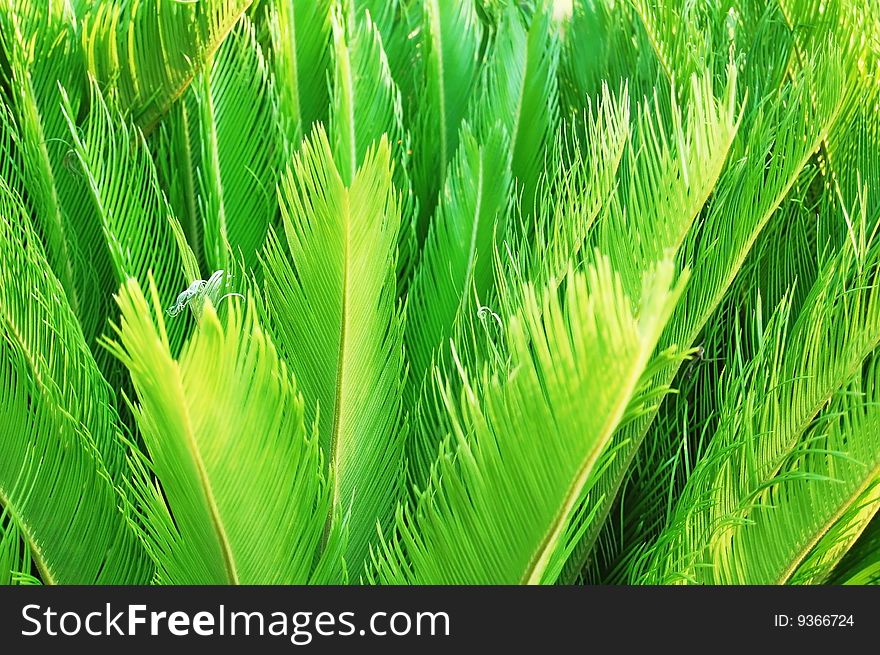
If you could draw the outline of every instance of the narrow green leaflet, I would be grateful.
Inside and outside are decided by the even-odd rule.
[[[762,230],[785,199],[835,122],[841,108],[840,69],[836,64],[833,50],[819,53],[813,63],[815,77],[802,80],[797,86],[784,88],[777,97],[766,100],[742,119],[747,125],[739,129],[742,137],[734,140],[728,155],[728,162],[707,205],[705,218],[686,235],[680,249],[682,258],[694,272],[693,279],[661,340],[661,351],[674,344],[684,351],[691,347],[727,292]],[[614,450],[614,458],[595,491],[605,498],[603,513],[607,516],[654,415],[650,414],[629,425],[615,437],[615,443],[626,443],[624,454]],[[574,552],[565,579],[571,579],[582,570],[604,521],[603,517],[597,521]],[[657,378],[659,386],[670,385],[678,368],[675,364],[667,368]],[[812,105],[808,97],[813,94],[826,100],[820,105]]]
[[[80,67],[70,65],[71,58],[78,56],[78,44],[73,18],[66,3],[61,0],[28,3],[3,0],[0,4],[0,31],[4,35],[1,46],[8,65],[8,86],[0,85],[0,129],[7,138],[0,138],[0,154],[6,169],[3,176],[9,186],[17,190],[30,206],[30,219],[44,244],[47,258],[81,324],[87,342],[92,346],[103,329],[105,316],[111,304],[107,295],[112,277],[99,225],[95,220],[78,220],[74,207],[89,196],[78,171],[62,106],[61,88],[66,89],[70,112],[77,114],[85,101],[85,71]]]
[[[416,207],[411,178],[411,143],[408,130],[404,127],[401,95],[392,77],[381,34],[368,12],[360,16],[340,10],[333,15],[333,93],[330,107],[329,134],[335,162],[345,184],[350,185],[369,148],[374,147],[384,134],[391,148],[394,185],[400,197],[401,222],[397,264],[399,284],[403,290],[411,278],[411,269],[417,254],[415,236]]]

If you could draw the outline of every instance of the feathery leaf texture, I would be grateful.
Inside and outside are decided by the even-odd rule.
[[[4,265],[0,270],[0,349],[0,423],[3,427],[0,458],[0,497],[5,557],[32,559],[44,582],[70,584],[143,584],[149,580],[151,567],[146,554],[122,513],[125,458],[120,439],[122,428],[114,407],[113,393],[90,354],[77,321],[65,299],[61,284],[48,268],[45,256],[26,220],[22,202],[13,191],[0,182],[0,249],[4,254]],[[25,544],[16,544],[15,529]]]
[[[157,582],[172,584],[204,583],[227,584],[298,584],[333,581],[314,579],[316,568],[341,580],[343,570],[339,542],[342,526],[334,523],[324,556],[335,558],[335,565],[315,565],[321,551],[326,516],[331,501],[330,484],[321,473],[321,456],[316,437],[306,429],[302,397],[269,337],[259,324],[253,301],[242,308],[230,302],[226,321],[221,322],[213,305],[206,306],[195,335],[177,361],[173,358],[156,284],[150,276],[147,300],[137,281],[130,278],[117,296],[122,316],[116,340],[106,344],[129,368],[140,402],[133,410],[148,452],[132,452],[136,506],[143,522],[142,539],[156,565]]]
[[[580,583],[865,584],[878,582],[880,307],[880,3],[853,0],[179,0],[0,0],[0,584],[111,583]]]
[[[122,0],[95,3],[83,19],[81,30],[88,70],[127,115],[146,132],[150,132],[176,99],[183,93],[253,0],[201,0],[197,2],[182,2],[178,0],[145,0],[130,2]],[[156,47],[162,48],[163,57],[155,57]]]
[[[389,144],[385,138],[369,149],[350,186],[346,186],[335,163],[329,139],[319,127],[284,173],[279,190],[286,244],[272,233],[264,256],[265,302],[271,327],[307,401],[306,419],[316,422],[321,445],[333,474],[333,504],[330,521],[351,513],[346,562],[353,575],[359,574],[377,523],[388,524],[399,490],[406,425],[401,399],[405,368],[403,353],[403,314],[396,296],[395,255],[400,219],[398,197],[393,187]]]
[[[375,556],[371,576],[380,582],[402,584],[539,583],[562,536],[567,520],[601,452],[623,417],[684,282],[673,283],[674,266],[667,260],[646,272],[642,303],[636,314],[608,260],[601,258],[583,273],[569,273],[562,302],[554,285],[547,290],[526,289],[526,308],[506,326],[514,370],[507,379],[492,374],[486,368],[472,381],[464,370],[461,397],[444,397],[452,426],[431,476],[430,484],[413,507],[405,504],[398,509],[395,532]],[[580,405],[585,396],[595,401],[590,412],[583,412]],[[601,378],[593,374],[593,366],[606,372]]]

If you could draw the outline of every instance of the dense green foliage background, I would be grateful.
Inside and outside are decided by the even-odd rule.
[[[0,583],[94,584],[491,583],[871,583],[880,577],[880,363],[880,162],[880,5],[852,0],[83,0],[0,0]]]

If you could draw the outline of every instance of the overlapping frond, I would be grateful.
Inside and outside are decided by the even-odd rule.
[[[232,260],[241,256],[246,267],[254,267],[270,226],[277,226],[278,206],[275,190],[278,173],[284,152],[280,145],[281,129],[276,116],[275,89],[252,23],[247,17],[243,17],[193,84],[194,95],[198,112],[198,130],[200,149],[198,184],[198,202],[202,219],[202,238],[205,259],[210,270],[230,269]]]
[[[625,413],[682,285],[673,283],[674,267],[668,260],[646,273],[641,305],[636,314],[608,260],[601,258],[584,273],[572,273],[566,278],[562,301],[555,284],[546,290],[527,289],[524,310],[505,327],[514,365],[510,376],[495,374],[488,366],[472,377],[462,369],[463,389],[460,396],[445,395],[452,429],[433,468],[429,487],[413,503],[399,507],[395,529],[377,548],[370,575],[377,582],[402,584],[459,583],[540,583],[598,458]],[[581,410],[586,402],[592,408],[588,413]],[[592,372],[603,370],[601,378]]]
[[[746,113],[741,128],[742,137],[734,140],[728,155],[729,164],[719,178],[698,228],[687,233],[680,249],[682,259],[693,271],[693,277],[661,340],[661,351],[673,344],[681,350],[689,349],[721,302],[762,230],[787,196],[836,120],[841,107],[841,74],[832,50],[818,53],[814,64],[815,76],[801,79],[796,86],[783,88],[777,97],[764,100],[762,105]],[[624,428],[615,439],[628,444],[625,453],[617,453],[604,478],[597,485],[597,493],[605,498],[606,511],[610,511],[633,457],[653,419],[653,415],[648,415]],[[582,568],[599,533],[594,527],[574,552],[567,574],[574,576]],[[677,365],[666,368],[657,378],[658,386],[670,385],[678,369]],[[825,99],[821,106],[811,103],[811,96]],[[604,523],[604,517],[594,524],[597,528]],[[812,93],[807,89],[814,84],[817,91]]]
[[[410,172],[411,145],[409,132],[404,126],[402,99],[398,88],[392,76],[379,27],[367,9],[359,5],[348,12],[340,9],[333,15],[333,93],[330,107],[329,134],[337,167],[345,184],[350,185],[369,148],[374,147],[384,134],[391,148],[394,183],[400,198],[401,221],[397,268],[402,291],[408,283],[417,252],[415,233],[416,208]]]
[[[101,290],[111,278],[109,269],[101,263],[107,259],[97,222],[77,220],[74,208],[88,193],[78,177],[66,120],[62,111],[61,86],[66,90],[70,111],[76,116],[86,102],[84,70],[69,64],[79,53],[74,20],[66,3],[59,0],[31,3],[5,1],[0,4],[0,30],[4,35],[2,46],[8,66],[8,78],[3,86],[0,113],[5,138],[0,141],[0,158],[4,159],[3,179],[23,197],[30,207],[30,218],[45,247],[46,256],[80,322],[87,341],[92,346],[103,328],[109,298]]]
[[[155,167],[141,132],[106,105],[100,92],[92,83],[91,110],[85,124],[77,126],[70,106],[65,103],[64,110],[77,163],[86,182],[88,195],[72,213],[77,212],[86,217],[82,221],[96,220],[100,226],[103,240],[106,244],[113,275],[120,285],[131,276],[146,284],[148,271],[157,270],[157,285],[161,298],[170,305],[180,292],[200,277],[196,260],[158,182]],[[179,348],[183,340],[185,324],[181,321],[171,325],[169,330],[174,348]]]
[[[115,410],[113,392],[100,374],[58,279],[53,275],[15,191],[0,182],[0,321],[0,425],[4,426],[0,446],[0,510],[6,559],[24,563],[31,559],[45,584],[142,584],[149,580],[151,566],[124,514],[124,432]],[[18,573],[31,573],[15,565]]]
[[[420,93],[413,137],[413,180],[421,212],[416,234],[421,241],[427,233],[429,219],[437,202],[437,196],[445,181],[447,165],[454,157],[458,143],[461,123],[465,117],[469,99],[478,79],[480,52],[483,28],[477,16],[473,0],[425,0],[420,34],[423,51],[421,59]]]
[[[509,135],[512,154],[512,170],[518,181],[518,193],[523,212],[530,216],[534,209],[535,199],[559,122],[557,77],[560,51],[559,29],[548,3],[542,3],[526,27],[518,10],[511,4],[503,14],[492,47],[490,58],[484,68],[486,80],[479,86],[480,94],[474,98],[471,124],[491,126],[497,120],[501,120]]]
[[[403,351],[403,319],[396,292],[395,255],[400,219],[398,200],[391,178],[390,147],[385,137],[367,153],[350,186],[344,184],[325,133],[319,126],[284,174],[279,190],[284,228],[284,242],[271,233],[264,258],[265,302],[272,330],[306,400],[306,422],[316,421],[320,442],[333,474],[333,518],[351,513],[346,561],[353,576],[359,575],[377,524],[388,525],[399,491],[406,426],[401,399],[405,374]]]
[[[880,517],[875,517],[835,570],[830,580],[830,584],[863,585],[875,585],[880,584]]]
[[[288,155],[298,149],[303,138],[309,134],[315,122],[326,122],[328,117],[331,44],[331,20],[332,0],[279,0],[271,6],[269,22],[271,31],[273,71],[278,90],[279,117],[286,132]]]
[[[152,130],[174,101],[179,98],[226,37],[253,0],[201,0],[197,2],[182,2],[178,0],[143,0],[135,2],[112,0],[94,4],[82,21],[81,31],[84,54],[89,72],[102,86],[102,91],[114,100],[129,119],[147,132]],[[156,57],[156,48],[161,48],[162,56]]]
[[[156,565],[156,580],[168,584],[298,584],[342,581],[342,522],[332,522],[322,555],[327,513],[331,503],[331,482],[324,477],[318,439],[305,424],[303,402],[293,378],[258,320],[254,303],[228,305],[227,320],[221,321],[211,303],[206,306],[194,335],[177,361],[172,354],[157,286],[150,277],[148,301],[134,278],[123,286],[118,297],[122,317],[114,340],[106,345],[130,370],[139,401],[133,409],[147,452],[132,451],[131,458],[136,477],[133,483],[143,540]],[[331,562],[316,563],[319,557],[330,558]]]
[[[411,408],[423,402],[421,398],[435,359],[439,357],[449,360],[449,343],[461,310],[465,307],[472,308],[474,296],[485,301],[494,287],[494,243],[505,235],[512,186],[511,157],[506,130],[499,124],[484,133],[484,142],[480,143],[467,125],[463,129],[458,153],[451,166],[437,212],[426,239],[422,257],[415,272],[408,296],[405,340],[409,366],[407,393]],[[412,482],[418,485],[427,480],[429,468],[437,453],[440,438],[426,429],[413,433],[407,448]]]
[[[688,580],[719,583],[750,582],[781,583],[793,576],[807,556],[851,504],[873,506],[869,515],[854,517],[864,525],[876,509],[876,500],[858,498],[871,490],[877,478],[876,373],[869,372],[864,387],[861,382],[862,364],[880,342],[880,317],[878,313],[877,249],[874,245],[869,266],[861,270],[854,252],[843,251],[826,265],[806,298],[803,312],[793,321],[789,320],[790,306],[786,299],[765,328],[758,315],[754,329],[757,350],[753,360],[739,372],[728,366],[724,411],[708,451],[691,476],[669,527],[661,534],[645,573],[646,580],[663,581]],[[832,557],[833,544],[825,543],[821,565],[813,558],[805,577],[826,577],[837,560]],[[819,482],[837,479],[837,486],[823,490]]]

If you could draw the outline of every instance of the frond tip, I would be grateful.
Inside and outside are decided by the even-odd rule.
[[[132,452],[133,490],[142,526],[142,538],[156,564],[158,582],[176,584],[294,584],[340,582],[343,576],[340,545],[342,522],[333,523],[325,540],[325,520],[331,501],[331,482],[325,478],[317,439],[305,428],[303,402],[293,379],[257,320],[254,302],[249,300],[242,312],[239,303],[230,304],[226,320],[222,324],[208,296],[196,332],[177,361],[171,355],[155,283],[150,279],[150,302],[144,296],[137,281],[131,279],[122,287],[117,300],[122,314],[121,325],[115,329],[119,341],[105,344],[130,370],[139,403],[132,409],[146,445],[146,453]]]
[[[507,334],[513,364],[510,376],[499,376],[486,367],[474,381],[462,369],[463,389],[460,398],[444,397],[451,427],[425,492],[412,504],[399,507],[394,533],[381,541],[369,576],[376,582],[403,584],[535,584],[546,580],[556,549],[564,547],[565,530],[582,489],[589,483],[594,464],[626,412],[662,330],[683,287],[684,276],[674,285],[674,265],[666,260],[646,274],[642,306],[635,312],[608,260],[601,257],[583,273],[568,273],[561,299],[555,283],[545,290],[525,289],[525,308],[511,320]]]

